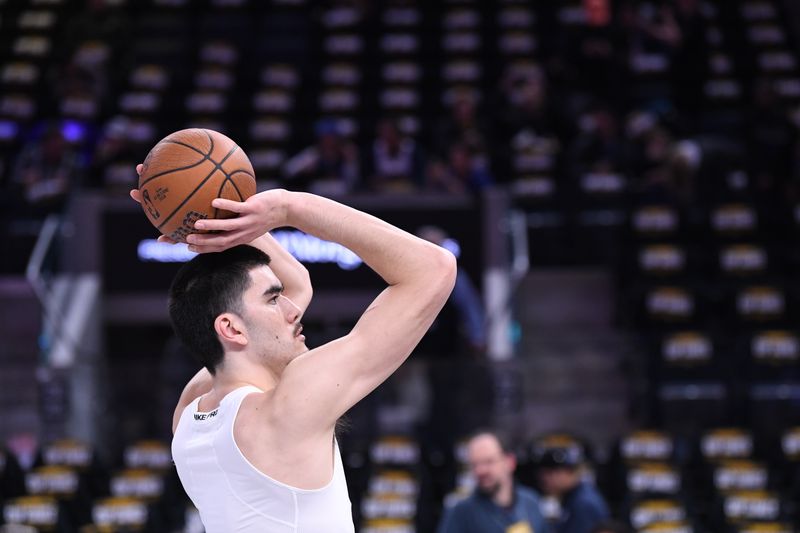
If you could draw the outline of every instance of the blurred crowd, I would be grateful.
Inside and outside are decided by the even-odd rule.
[[[480,194],[485,188],[544,173],[568,185],[587,173],[625,176],[629,198],[691,204],[714,192],[715,184],[697,180],[698,173],[719,164],[742,170],[735,188],[765,201],[797,196],[800,165],[798,123],[775,92],[772,80],[758,76],[744,45],[735,72],[743,85],[743,99],[721,110],[714,107],[705,88],[714,59],[709,44],[709,6],[722,11],[730,7],[691,0],[673,2],[585,2],[585,21],[576,25],[550,24],[547,5],[540,8],[540,45],[533,57],[503,65],[493,86],[482,93],[458,90],[437,116],[426,116],[415,132],[394,116],[377,116],[355,136],[334,119],[323,118],[314,123],[312,139],[296,139],[296,152],[288,154],[275,175],[266,176],[271,184],[326,193],[369,192],[397,193],[426,192],[467,196]],[[111,97],[108,50],[79,48],[65,64],[56,66],[47,101],[83,109],[86,120],[45,120],[29,130],[23,148],[5,160],[4,189],[37,210],[58,208],[70,191],[83,187],[119,190],[134,185],[133,165],[143,158],[152,141],[143,144],[134,124],[124,116],[103,117],[102,110]],[[666,58],[667,64],[659,67],[665,76],[657,83],[640,83],[638,77],[653,57]],[[96,19],[115,27],[102,2],[92,2],[81,25]]]

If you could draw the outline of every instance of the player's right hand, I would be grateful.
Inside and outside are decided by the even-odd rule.
[[[132,189],[129,193],[130,197],[135,201],[140,204],[142,202],[140,190],[136,189]],[[157,240],[164,243],[174,244],[177,242],[165,235],[160,235]],[[137,164],[136,169],[137,175],[140,175],[142,170],[143,164]]]

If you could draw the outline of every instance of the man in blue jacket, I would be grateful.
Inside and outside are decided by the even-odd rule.
[[[468,442],[468,455],[469,465],[476,482],[476,488],[470,496],[446,510],[438,529],[438,533],[546,533],[548,529],[539,507],[539,497],[534,491],[515,482],[514,475],[516,460],[513,453],[497,434],[489,431],[483,431],[474,435]]]
[[[583,479],[582,472],[584,460],[582,451],[575,446],[542,449],[534,452],[538,459],[539,477],[542,491],[547,495],[556,497],[560,502],[561,512],[554,527],[556,533],[591,533],[596,525],[609,518],[609,510],[603,497],[593,484]]]

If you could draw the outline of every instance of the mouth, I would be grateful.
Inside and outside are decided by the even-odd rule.
[[[303,325],[300,323],[298,323],[295,327],[294,336],[297,337],[301,336],[301,334],[303,330]]]

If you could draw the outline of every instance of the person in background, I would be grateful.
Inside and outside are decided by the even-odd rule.
[[[446,510],[438,529],[438,533],[542,533],[548,531],[548,526],[539,508],[539,498],[535,491],[521,485],[514,480],[516,461],[515,455],[498,434],[491,431],[480,431],[468,440],[468,461],[477,485],[473,494]]]
[[[368,187],[372,190],[382,192],[409,192],[419,188],[422,175],[423,158],[420,150],[415,140],[408,136],[403,135],[395,122],[388,119],[382,119],[378,125],[376,138],[372,144],[370,173]]]
[[[77,185],[80,165],[78,154],[66,141],[58,124],[50,124],[45,130],[41,137],[25,146],[17,161],[13,177],[14,184],[20,188],[25,202],[35,214],[45,214],[59,210],[63,207],[71,188]]]
[[[339,126],[335,120],[329,119],[323,119],[316,123],[315,130],[317,140],[315,144],[308,147],[287,161],[284,166],[283,170],[285,177],[301,187],[316,193],[329,194],[341,194],[354,190],[359,180],[360,174],[358,148],[341,134]]]
[[[483,118],[478,114],[476,97],[465,91],[455,97],[448,114],[437,126],[434,141],[434,149],[440,153],[445,153],[451,144],[456,143],[465,145],[478,163],[485,167],[488,166],[488,126],[484,122]]]
[[[482,355],[486,349],[487,338],[485,312],[481,296],[474,283],[465,269],[459,266],[457,270],[455,285],[448,301],[455,308],[458,318],[458,335],[465,351],[474,355]],[[417,232],[418,236],[428,241],[448,249],[448,241],[452,242],[444,230],[437,226],[430,225],[421,227]],[[437,328],[436,321],[430,330],[435,332]]]
[[[95,146],[88,170],[88,184],[94,187],[101,188],[111,191],[127,190],[137,182],[131,177],[130,167],[138,156],[139,148],[132,143],[129,138],[130,121],[125,116],[117,116],[110,119],[107,123]]]
[[[455,143],[448,149],[448,158],[446,164],[441,162],[435,162],[429,165],[427,176],[427,189],[437,192],[443,192],[455,195],[462,195],[470,193],[478,193],[492,184],[492,178],[483,165],[479,164],[475,159],[468,146],[460,143]]]
[[[578,446],[537,449],[534,453],[539,473],[540,486],[545,495],[556,497],[560,501],[561,513],[555,525],[555,533],[592,533],[594,527],[609,517],[609,511],[605,500],[593,484],[583,479],[584,455]]]

